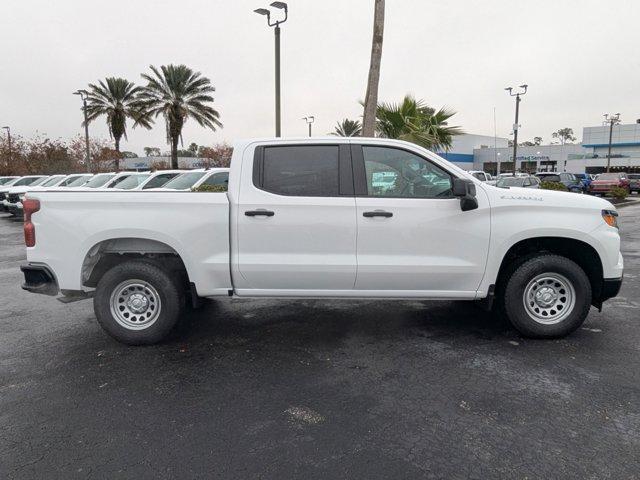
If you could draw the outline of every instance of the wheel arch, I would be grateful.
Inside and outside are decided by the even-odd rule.
[[[496,288],[498,292],[504,285],[506,275],[509,270],[509,266],[523,258],[530,258],[539,253],[553,253],[572,260],[581,267],[589,279],[592,289],[592,298],[596,301],[600,298],[603,286],[603,263],[600,255],[594,246],[582,240],[570,237],[554,236],[545,236],[543,237],[533,237],[522,239],[514,243],[506,252],[502,258],[496,279]]]
[[[83,258],[81,269],[81,286],[94,288],[103,274],[115,265],[134,259],[142,259],[151,262],[164,269],[184,275],[185,281],[189,283],[189,276],[187,266],[181,254],[172,246],[160,240],[148,238],[124,236],[104,239],[97,242],[88,248]]]

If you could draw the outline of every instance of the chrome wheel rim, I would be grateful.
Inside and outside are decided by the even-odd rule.
[[[150,284],[142,280],[133,279],[122,282],[114,289],[110,298],[110,306],[111,314],[118,324],[127,329],[132,330],[142,330],[148,328],[156,322],[160,314],[161,308],[161,302],[160,297],[156,289]]]
[[[533,278],[524,289],[523,300],[525,309],[530,318],[539,323],[547,325],[555,324],[560,322],[570,315],[574,308],[576,295],[575,290],[571,282],[565,277],[557,273],[543,273]]]

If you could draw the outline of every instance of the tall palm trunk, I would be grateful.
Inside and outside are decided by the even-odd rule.
[[[375,132],[376,114],[376,109],[378,101],[378,91],[382,50],[384,27],[384,22],[385,0],[375,0],[373,33],[370,65],[365,99],[362,132],[362,137],[373,137]]]
[[[179,136],[175,136],[171,138],[171,168],[174,169],[178,169],[178,148]]]
[[[114,138],[115,142],[115,149],[116,153],[115,164],[115,171],[118,172],[120,171],[120,137],[115,136],[117,137]]]

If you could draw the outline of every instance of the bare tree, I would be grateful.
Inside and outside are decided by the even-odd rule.
[[[376,118],[376,111],[378,100],[378,91],[383,40],[384,26],[384,22],[385,0],[375,0],[374,13],[374,20],[372,42],[371,56],[366,93],[364,104],[364,110],[362,132],[362,136],[367,137],[374,137]]]

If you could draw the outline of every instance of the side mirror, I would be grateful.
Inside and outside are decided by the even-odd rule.
[[[462,211],[472,210],[478,208],[478,203],[476,197],[476,189],[475,184],[471,180],[459,178],[453,178],[453,195],[460,198],[460,204]]]

